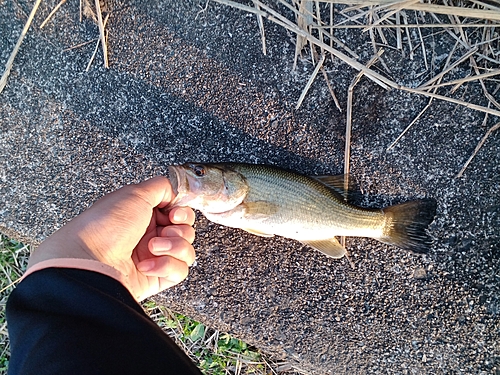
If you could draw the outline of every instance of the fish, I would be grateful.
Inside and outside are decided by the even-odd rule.
[[[187,206],[200,211],[208,220],[224,226],[241,229],[252,234],[265,237],[280,236],[298,241],[332,258],[342,258],[346,253],[345,247],[340,244],[336,237],[340,236],[353,237],[368,237],[396,247],[416,253],[427,253],[433,240],[426,231],[436,215],[437,201],[429,197],[381,208],[366,208],[353,205],[344,199],[344,176],[308,176],[271,165],[236,163],[187,163],[168,166],[170,180],[175,197],[165,209],[166,211],[178,206]]]

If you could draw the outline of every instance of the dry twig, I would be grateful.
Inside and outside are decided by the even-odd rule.
[[[496,10],[485,10],[452,6],[438,5],[426,3],[414,2],[416,3],[407,2],[403,9],[411,10],[426,11],[424,12],[439,14],[456,16],[470,18],[486,19],[500,21],[500,13]],[[351,4],[358,4],[364,6],[374,5],[390,9],[398,9],[402,1],[386,0],[322,0],[326,3],[345,4],[353,5]]]
[[[309,79],[300,96],[297,104],[295,109],[299,109],[307,93],[315,79],[317,75],[325,60],[325,56],[324,53],[321,57]]]
[[[82,47],[95,41],[99,41],[99,38],[94,38],[94,39],[81,43],[78,44],[67,48],[62,51],[63,52],[67,52],[67,51]]]
[[[98,37],[97,40],[96,46],[87,66],[85,71],[87,72],[89,71],[93,61],[94,61],[96,55],[98,50],[99,45],[101,41],[100,37],[99,39]],[[109,17],[109,13],[105,18],[103,24],[103,29],[105,28]]]
[[[322,66],[321,70],[323,74],[329,90],[331,94],[337,109],[341,112],[342,112],[342,110],[334,91],[329,81],[328,76],[326,72]]]
[[[67,0],[61,0],[54,8],[47,17],[42,23],[40,26],[40,29],[42,29],[49,21],[52,17],[57,11]]]
[[[101,9],[100,2],[99,0],[95,0],[95,2],[97,17],[100,34],[100,39],[102,47],[104,64],[105,68],[109,68],[108,58],[107,45],[105,33],[105,26],[103,22]]]
[[[348,91],[347,111],[346,127],[345,142],[344,165],[344,177],[345,175],[344,184],[344,199],[347,200],[348,196],[349,184],[350,162],[351,135],[352,131],[352,112],[353,94],[354,88],[363,76],[363,72],[359,72],[350,85]],[[369,67],[375,63],[380,57],[384,52],[382,49],[368,62],[367,67]],[[355,268],[354,264],[350,258],[349,254],[346,249],[346,256],[350,264],[353,269]],[[346,237],[341,235],[340,240],[341,244],[345,249]]]
[[[473,159],[477,154],[484,144],[491,133],[492,133],[500,128],[500,122],[490,128],[483,137],[476,147],[473,153],[464,165],[460,171],[457,175],[456,178],[458,178],[462,177],[464,172],[467,168]]]
[[[36,0],[31,12],[26,23],[16,44],[6,64],[6,68],[0,80],[0,94],[5,87],[15,58],[18,52],[24,38],[32,22],[38,8],[42,0]]]
[[[262,46],[264,56],[265,55],[267,55],[266,40],[265,35],[265,31],[264,27],[263,20],[262,16],[257,14],[257,19],[261,36]],[[258,9],[260,9],[258,4],[254,1],[254,6]]]
[[[488,115],[500,116],[500,105],[486,89],[482,80],[497,75],[500,69],[480,74],[476,67],[476,75],[452,81],[440,83],[444,76],[473,56],[500,65],[500,54],[491,47],[493,42],[500,40],[493,32],[493,28],[499,26],[495,22],[500,21],[500,14],[496,6],[486,6],[475,0],[473,1],[486,9],[470,8],[450,5],[444,0],[442,5],[424,3],[414,0],[329,0],[315,1],[316,12],[313,12],[313,2],[309,0],[293,0],[291,5],[285,0],[278,0],[279,4],[284,6],[295,14],[296,24],[272,8],[258,0],[253,0],[259,9],[249,7],[231,0],[213,0],[216,2],[254,13],[275,23],[296,34],[297,40],[294,62],[295,68],[297,57],[308,40],[310,44],[312,62],[316,61],[314,46],[320,47],[322,56],[327,53],[340,59],[385,89],[396,89],[428,97],[429,101],[426,106],[388,148],[392,148],[396,143],[416,122],[429,107],[435,98],[482,112]],[[440,73],[417,88],[413,88],[400,85],[389,78],[372,70],[369,65],[360,64],[356,54],[349,52],[354,58],[348,56],[333,47],[335,43],[348,51],[348,47],[339,43],[333,36],[333,30],[340,28],[362,28],[369,31],[374,50],[378,46],[372,30],[377,29],[381,40],[387,44],[382,28],[392,28],[395,32],[397,43],[396,47],[403,52],[402,28],[405,31],[411,60],[415,49],[420,46],[413,46],[410,28],[417,29],[426,69],[429,69],[422,28],[441,28],[456,41],[454,49],[460,44],[468,51],[453,63],[448,64],[453,52],[450,53],[445,66]],[[497,109],[468,102],[436,93],[439,87],[455,85],[451,93],[460,85],[471,81],[479,81],[487,98]],[[481,42],[470,45],[465,32],[468,28],[482,29],[483,38]],[[326,25],[320,18],[319,6],[326,3],[330,5],[330,21]],[[345,19],[335,24],[333,22],[333,4],[349,5],[338,13]],[[299,100],[299,106],[321,66],[319,62]],[[414,10],[416,24],[409,22],[408,10]],[[448,15],[451,23],[445,24],[436,14]],[[429,14],[436,23],[425,23],[424,13]],[[361,22],[362,17],[368,17],[368,25]],[[383,60],[379,60],[389,74],[390,72]],[[352,110],[348,101],[348,121]],[[479,21],[471,21],[475,18],[485,20],[484,24]],[[318,31],[317,37],[312,35],[313,29]],[[326,79],[330,91],[334,97],[333,90]],[[324,43],[326,38],[330,40],[329,44]],[[345,24],[349,22],[356,24]]]

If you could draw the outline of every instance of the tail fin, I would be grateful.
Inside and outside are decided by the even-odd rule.
[[[394,245],[403,249],[418,253],[424,253],[428,251],[432,240],[426,232],[427,227],[433,220],[436,213],[437,202],[433,199],[424,199],[407,202],[382,209],[387,219],[387,225],[384,231],[384,236],[377,239],[382,242]]]

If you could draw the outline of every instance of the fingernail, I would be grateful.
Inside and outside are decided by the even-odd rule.
[[[162,234],[163,235],[167,237],[178,237],[182,236],[183,233],[181,232],[183,231],[178,228],[172,227],[165,227]]]
[[[155,261],[151,259],[152,260],[146,260],[141,262],[137,265],[137,269],[141,272],[145,272],[149,271],[155,267]]]
[[[172,249],[172,241],[166,238],[154,238],[153,240],[151,252],[155,255],[160,255],[164,254]]]
[[[173,216],[173,220],[177,222],[183,222],[187,220],[187,214],[184,210],[180,209],[175,211]]]

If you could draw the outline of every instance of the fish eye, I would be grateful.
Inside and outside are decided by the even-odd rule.
[[[192,168],[196,176],[201,177],[205,175],[205,168],[202,166],[200,165],[196,165]]]

